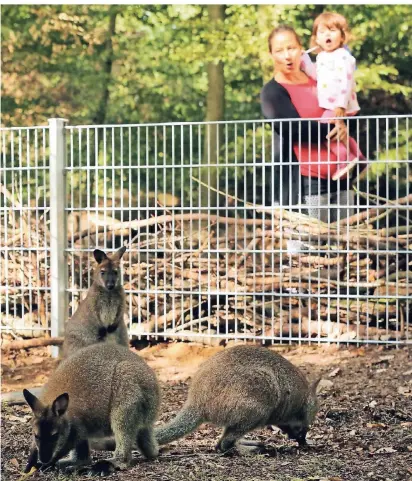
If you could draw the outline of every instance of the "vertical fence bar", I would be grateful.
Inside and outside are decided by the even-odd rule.
[[[66,253],[65,252],[67,236],[66,230],[67,226],[65,212],[66,198],[65,155],[66,151],[65,146],[65,132],[64,128],[66,120],[59,118],[49,119],[50,157],[50,229],[51,237],[50,241],[51,257],[50,271],[51,279],[51,337],[63,336],[64,330],[64,325],[67,314],[67,301],[66,297],[67,271]],[[51,351],[53,357],[57,357],[59,353],[59,347],[52,347]]]

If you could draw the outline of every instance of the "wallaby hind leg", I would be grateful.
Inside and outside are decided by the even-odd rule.
[[[226,426],[220,439],[216,447],[216,449],[220,451],[225,452],[235,447],[236,443],[239,442],[239,445],[245,447],[244,451],[249,451],[251,452],[256,450],[256,446],[255,442],[247,440],[240,440],[244,435],[258,427],[259,422],[249,423],[250,424],[231,426]]]
[[[125,404],[112,411],[111,418],[111,425],[115,440],[116,447],[114,453],[113,458],[109,460],[116,468],[121,470],[127,468],[131,465],[132,457],[132,450],[135,444],[137,438],[139,422],[136,415],[137,408],[135,404]]]
[[[228,426],[230,427],[225,427],[223,433],[216,446],[216,450],[223,452],[228,451],[235,447],[237,441],[249,431],[249,430],[236,426]]]
[[[137,442],[138,448],[145,457],[150,460],[154,459],[158,456],[159,452],[159,447],[155,437],[153,428],[143,428],[138,431]]]

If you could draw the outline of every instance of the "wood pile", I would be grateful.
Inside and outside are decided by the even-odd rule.
[[[165,333],[170,336],[190,337],[195,334],[249,337],[325,337],[342,340],[361,339],[385,340],[410,338],[412,327],[409,322],[412,306],[408,298],[412,293],[408,280],[412,277],[412,267],[406,252],[412,245],[409,226],[375,230],[371,225],[383,212],[390,216],[394,211],[392,202],[370,211],[368,216],[363,212],[333,225],[327,225],[309,217],[281,210],[258,208],[256,218],[243,219],[198,213],[165,215],[127,222],[116,222],[93,230],[87,229],[74,235],[75,246],[91,235],[91,244],[110,231],[126,242],[134,235],[124,267],[125,289],[138,292],[128,295],[128,320],[132,319],[132,330],[134,334]],[[293,254],[287,252],[287,240],[299,240],[309,250]],[[393,202],[405,206],[412,200],[411,196]]]
[[[0,220],[0,285],[1,329],[11,333],[15,336],[41,337],[48,331],[50,324],[50,296],[49,292],[50,280],[50,252],[48,248],[50,244],[50,234],[48,226],[49,218],[49,209],[45,209],[41,212],[33,210],[23,210],[21,201],[14,197],[4,186],[0,184],[0,190],[3,197],[14,209],[3,213]]]

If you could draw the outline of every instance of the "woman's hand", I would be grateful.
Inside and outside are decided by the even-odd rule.
[[[332,120],[329,122],[335,124],[335,126],[329,133],[326,137],[328,139],[332,141],[338,141],[342,142],[346,145],[347,145],[348,139],[348,133],[345,121],[337,119],[338,120]]]

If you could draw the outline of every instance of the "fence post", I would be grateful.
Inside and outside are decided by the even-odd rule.
[[[65,210],[66,204],[66,178],[65,171],[66,161],[65,156],[66,152],[64,124],[68,120],[60,118],[49,119],[50,151],[50,231],[51,237],[50,241],[51,257],[50,273],[51,275],[51,336],[55,337],[64,335],[64,327],[67,314],[67,297],[66,293],[67,279],[67,274],[66,247],[67,237],[66,214]],[[53,357],[58,357],[60,349],[56,346],[51,348],[51,353]]]

